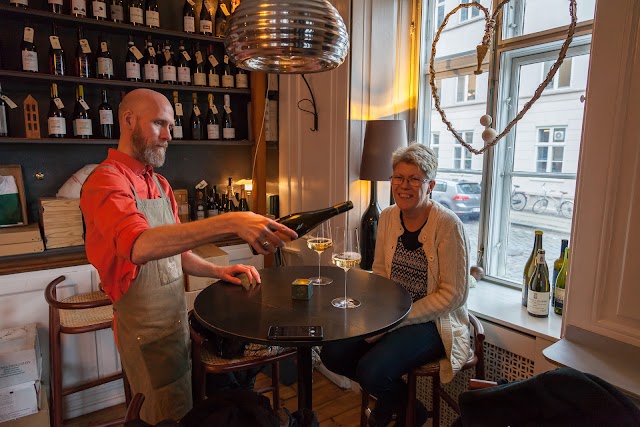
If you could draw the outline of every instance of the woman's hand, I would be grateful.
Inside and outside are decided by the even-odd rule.
[[[253,266],[238,264],[219,267],[217,277],[222,280],[245,287],[248,290],[253,288],[261,283],[261,279],[257,269]],[[242,280],[246,277],[246,280]]]

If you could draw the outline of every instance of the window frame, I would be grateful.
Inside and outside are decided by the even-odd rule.
[[[562,173],[562,169],[564,165],[565,151],[567,144],[567,134],[568,126],[538,126],[536,129],[537,140],[533,147],[536,149],[536,155],[534,161],[534,169],[539,173]],[[562,158],[559,162],[561,166],[560,171],[553,171],[553,164],[559,161],[554,160],[553,155],[557,149],[562,148]],[[547,157],[545,161],[545,170],[540,172],[538,167],[541,162],[539,155],[539,148],[547,148]],[[544,129],[548,129],[549,137],[549,141],[541,141],[540,134]],[[555,132],[562,130],[564,134],[562,141],[555,141]]]
[[[477,101],[477,95],[476,97],[477,89],[477,78],[475,74],[466,74],[457,76],[456,81],[456,95],[455,104],[461,104],[468,103]],[[470,78],[473,78],[475,87],[472,99],[469,99],[469,84]],[[460,92],[460,88],[461,78],[463,82],[463,92],[462,90],[463,97],[462,101],[458,97]],[[441,85],[439,91],[441,94]]]

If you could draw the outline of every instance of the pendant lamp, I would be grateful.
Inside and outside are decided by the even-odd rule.
[[[225,37],[225,48],[238,67],[252,71],[285,74],[295,74],[321,72],[335,68],[344,62],[348,51],[349,41],[345,24],[335,7],[327,0],[243,0],[230,18]]]

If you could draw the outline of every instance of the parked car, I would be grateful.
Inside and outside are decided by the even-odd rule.
[[[451,210],[459,216],[462,220],[467,219],[479,219],[480,206],[481,186],[478,182],[446,180],[437,179],[432,194],[432,198]]]

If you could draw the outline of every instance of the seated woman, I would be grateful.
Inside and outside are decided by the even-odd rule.
[[[466,306],[469,284],[468,242],[462,222],[455,214],[430,198],[437,169],[437,159],[431,149],[419,144],[413,144],[395,151],[392,158],[393,174],[391,178],[392,190],[396,203],[382,212],[379,222],[373,267],[373,273],[387,277],[404,287],[411,295],[413,303],[410,313],[400,325],[384,334],[357,341],[328,344],[322,348],[321,359],[328,369],[357,381],[367,391],[378,399],[369,421],[369,426],[386,426],[391,420],[394,413],[398,415],[397,425],[403,425],[407,396],[407,387],[401,376],[412,369],[426,363],[441,360],[440,377],[442,383],[450,382],[466,361],[470,353],[470,328]],[[427,409],[418,400],[415,426],[423,425],[427,418]]]

